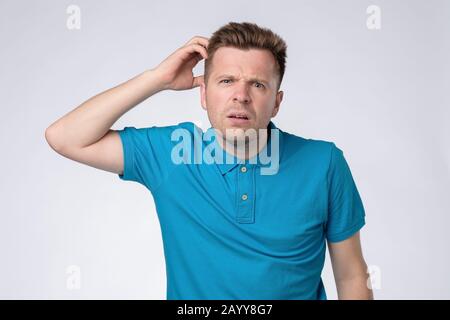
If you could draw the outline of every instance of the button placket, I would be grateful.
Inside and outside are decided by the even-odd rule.
[[[237,221],[240,223],[254,223],[254,181],[252,172],[255,168],[247,164],[245,164],[240,167],[238,174],[237,185],[238,198],[237,201]]]

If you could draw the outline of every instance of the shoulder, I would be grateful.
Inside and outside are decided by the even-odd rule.
[[[175,136],[179,132],[185,132],[191,134],[201,129],[192,122],[179,122],[181,123],[159,126],[153,126],[137,128],[132,126],[125,127],[123,130],[119,130],[119,134],[123,132],[127,134],[134,135],[139,135],[144,136],[150,139],[151,138],[155,139],[155,138],[164,140],[166,141],[170,141],[172,136]]]
[[[157,153],[163,156],[165,155],[170,156],[173,149],[180,141],[191,143],[194,139],[194,132],[195,132],[201,129],[191,122],[179,122],[181,123],[159,126],[153,126],[137,128],[133,126],[126,127],[118,131],[123,143],[127,149],[139,149],[144,154]]]
[[[324,162],[324,164],[328,164],[332,158],[333,154],[336,150],[340,150],[333,141],[331,141],[320,139],[314,139],[301,136],[287,132],[282,131],[284,148],[284,153],[286,153],[286,156],[296,158],[300,160],[300,158],[304,161],[309,161],[318,162],[316,161]]]

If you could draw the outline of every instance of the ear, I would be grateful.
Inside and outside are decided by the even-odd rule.
[[[280,105],[283,98],[284,91],[279,91],[277,94],[275,104],[275,106],[272,113],[272,117],[275,117],[279,110]]]
[[[200,85],[201,104],[203,109],[206,110],[207,110],[206,99],[206,86],[204,82],[203,81]]]

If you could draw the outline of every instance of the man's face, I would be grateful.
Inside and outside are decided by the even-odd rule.
[[[266,129],[270,119],[277,114],[283,95],[282,91],[277,93],[278,75],[276,71],[276,62],[270,51],[258,49],[243,50],[231,47],[221,47],[215,52],[212,63],[207,86],[202,82],[201,87],[201,105],[207,111],[209,120],[214,128],[219,130],[221,134],[226,135],[227,140],[241,140],[244,136],[242,132],[253,127],[258,134],[258,129]]]

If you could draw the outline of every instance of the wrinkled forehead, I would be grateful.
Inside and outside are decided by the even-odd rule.
[[[212,64],[211,77],[216,77],[222,74],[232,75],[236,77],[242,76],[263,78],[269,80],[274,76],[276,67],[275,60],[272,54],[269,50],[255,49],[244,50],[231,47],[220,47],[214,54]]]

